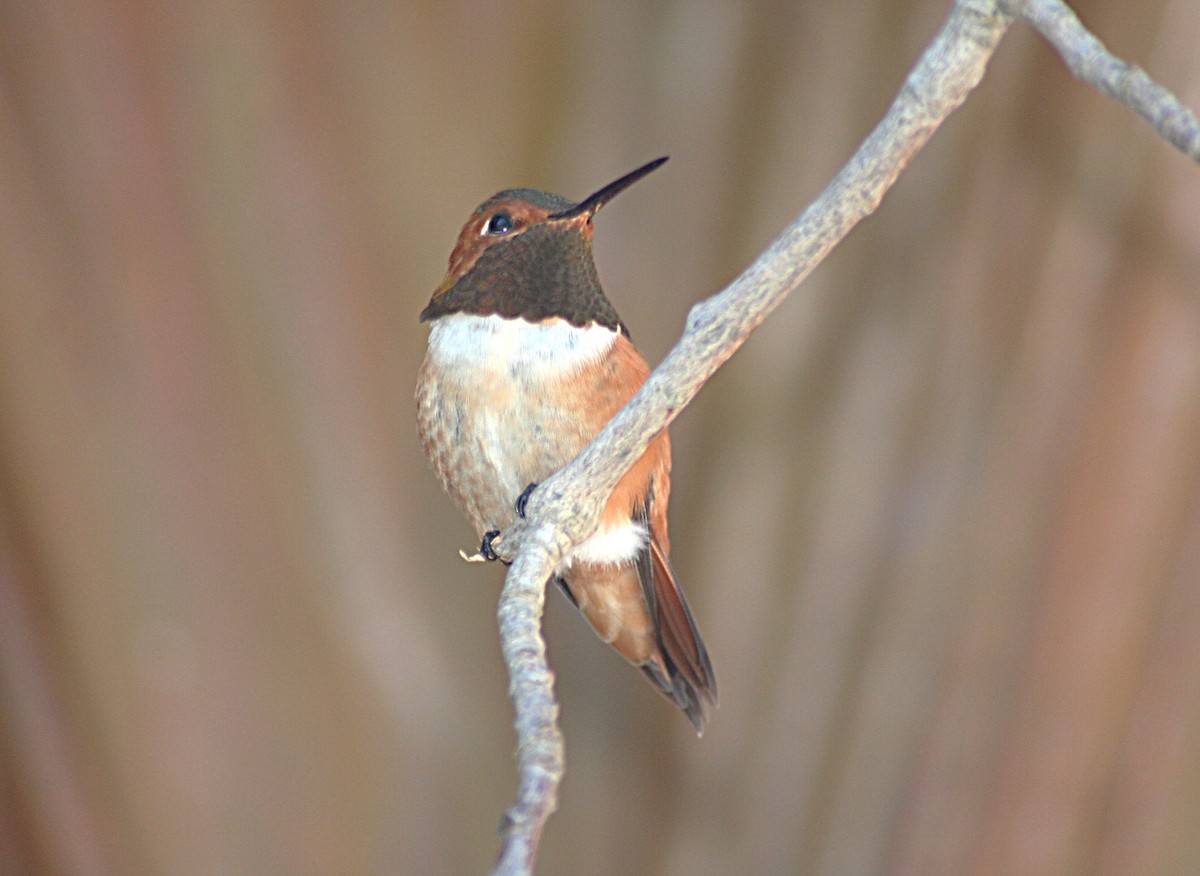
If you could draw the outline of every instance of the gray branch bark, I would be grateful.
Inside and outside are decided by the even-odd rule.
[[[1135,110],[1165,139],[1194,161],[1200,162],[1200,127],[1195,116],[1168,90],[1154,81],[1139,67],[1113,56],[1099,39],[1087,30],[1073,11],[1060,0],[1004,0],[999,5],[1009,15],[1026,20],[1037,29],[1058,52],[1076,77]]]
[[[563,740],[558,725],[558,708],[541,632],[546,582],[565,554],[594,531],[603,505],[621,476],[748,336],[861,220],[872,213],[910,160],[982,79],[988,61],[1014,18],[1028,19],[1057,48],[1076,75],[1136,109],[1163,137],[1200,162],[1200,123],[1174,97],[1139,69],[1114,58],[1063,3],[1053,0],[958,0],[941,30],[914,67],[884,118],[821,195],[728,288],[692,308],[683,336],[631,401],[569,465],[542,483],[529,500],[526,519],[508,529],[494,547],[512,562],[500,597],[499,624],[514,706],[519,776],[517,799],[504,818],[502,851],[492,873],[507,876],[532,873],[542,826],[555,808],[564,765]]]

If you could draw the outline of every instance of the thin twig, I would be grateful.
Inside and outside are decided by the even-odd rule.
[[[938,35],[916,64],[884,118],[817,200],[728,288],[692,308],[683,336],[631,401],[570,464],[540,485],[527,504],[526,518],[509,528],[493,546],[512,561],[500,599],[499,626],[516,716],[519,780],[517,799],[506,815],[502,851],[492,874],[531,874],[542,827],[555,807],[564,761],[562,737],[557,725],[558,708],[541,632],[545,585],[562,558],[594,531],[603,505],[621,476],[747,337],[858,222],[873,212],[907,163],[980,81],[991,56],[1015,15],[1029,18],[1039,29],[1051,27],[1040,16],[1056,4],[1045,0],[958,0]],[[1111,58],[1071,15],[1064,42],[1073,44],[1078,31],[1092,40],[1084,55],[1105,54],[1122,74],[1104,73],[1100,82],[1118,82],[1116,94],[1142,112],[1171,141],[1195,157],[1195,118],[1142,72]],[[1108,69],[1092,60],[1086,69]]]
[[[1058,52],[1076,77],[1135,110],[1165,139],[1194,161],[1200,162],[1200,120],[1168,90],[1153,80],[1139,67],[1113,56],[1099,39],[1085,28],[1073,10],[1060,0],[1001,0],[1000,6],[1012,16],[1026,21],[1036,28]]]

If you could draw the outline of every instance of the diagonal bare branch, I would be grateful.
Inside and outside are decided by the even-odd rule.
[[[556,804],[557,786],[563,770],[562,736],[557,727],[557,706],[540,630],[545,584],[562,557],[595,529],[601,508],[620,477],[762,321],[861,219],[873,212],[905,166],[939,126],[981,80],[987,62],[1010,21],[987,4],[956,4],[940,33],[915,66],[885,118],[816,201],[727,289],[691,309],[684,335],[632,400],[572,463],[537,488],[527,506],[527,519],[506,531],[496,548],[513,559],[501,596],[499,615],[502,647],[511,677],[510,693],[515,706],[520,778],[517,799],[506,819],[502,851],[495,874],[531,873],[540,829]]]
[[[1156,82],[1139,67],[1113,56],[1098,38],[1086,29],[1074,11],[1060,0],[1004,0],[999,4],[1008,14],[1026,21],[1036,28],[1058,52],[1076,77],[1135,110],[1165,139],[1194,161],[1200,162],[1200,120],[1168,90]]]
[[[1193,115],[1139,69],[1113,58],[1064,5],[1055,0],[958,0],[937,36],[918,61],[883,119],[821,195],[728,288],[692,308],[683,336],[631,401],[569,465],[540,485],[527,504],[527,519],[512,526],[494,546],[512,562],[500,599],[499,616],[502,649],[510,673],[518,746],[518,797],[505,817],[502,849],[493,874],[531,874],[542,827],[554,809],[564,765],[563,742],[557,723],[558,707],[540,630],[546,583],[562,558],[594,531],[602,508],[618,480],[746,338],[861,220],[872,213],[914,155],[981,80],[988,61],[1015,16],[1029,20],[1057,46],[1077,75],[1137,109],[1162,135],[1195,159],[1200,148],[1200,130]]]

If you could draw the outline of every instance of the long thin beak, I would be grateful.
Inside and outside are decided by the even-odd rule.
[[[665,156],[650,162],[627,174],[597,191],[574,206],[549,216],[549,220],[569,219],[584,215],[591,216],[618,194],[666,162],[669,158]]]

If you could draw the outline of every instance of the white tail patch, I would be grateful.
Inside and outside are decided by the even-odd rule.
[[[563,564],[567,568],[576,563],[607,565],[619,565],[629,563],[635,560],[648,544],[649,536],[647,526],[641,522],[631,520],[626,523],[615,526],[602,527],[569,554]]]
[[[597,359],[611,348],[617,337],[617,331],[595,324],[580,328],[557,317],[535,324],[522,318],[506,318],[495,315],[484,316],[456,312],[433,321],[429,342],[429,357],[440,365],[460,369],[517,369],[528,380],[551,379],[573,371]]]

